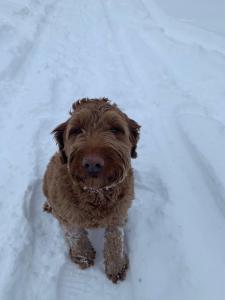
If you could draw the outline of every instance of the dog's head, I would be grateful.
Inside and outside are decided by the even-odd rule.
[[[86,98],[77,101],[73,104],[69,119],[65,122],[56,127],[53,131],[54,136],[58,145],[62,163],[67,165],[73,180],[77,182],[80,186],[96,189],[116,184],[122,181],[130,168],[130,160],[137,157],[136,148],[139,137],[140,126],[133,120],[127,117],[115,104],[111,104],[109,100],[105,98],[97,99],[87,99]]]

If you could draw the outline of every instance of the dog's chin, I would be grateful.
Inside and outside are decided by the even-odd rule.
[[[76,176],[74,179],[77,183],[82,189],[89,188],[94,189],[98,189],[102,188],[107,185],[111,183],[107,182],[109,181],[102,178],[95,176],[97,177],[91,176]]]

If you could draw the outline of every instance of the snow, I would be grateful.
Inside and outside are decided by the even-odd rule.
[[[3,0],[0,4],[0,48],[1,52],[0,71],[0,125],[1,129],[0,220],[0,299],[47,300],[91,299],[192,300],[225,300],[225,112],[225,40],[224,1],[136,0],[128,1],[98,0],[94,1],[24,0]],[[126,228],[130,267],[127,279],[115,286],[105,277],[102,254],[102,231],[91,231],[91,237],[97,251],[95,267],[82,271],[69,260],[67,247],[63,237],[63,232],[56,220],[42,211],[43,195],[41,189],[41,181],[47,163],[56,149],[50,133],[55,126],[66,119],[73,100],[83,97],[102,97],[112,99],[130,116],[142,125],[141,138],[138,149],[138,158],[134,161],[136,198],[129,214],[129,221]]]
[[[190,24],[196,25],[199,27],[208,31],[212,31],[218,34],[225,35],[225,21],[224,17],[225,3],[223,0],[218,0],[210,1],[200,0],[196,1],[192,0],[187,1],[181,0],[169,0],[171,1],[163,0],[157,0],[157,4],[159,4],[160,8],[164,11],[169,15],[179,19]]]

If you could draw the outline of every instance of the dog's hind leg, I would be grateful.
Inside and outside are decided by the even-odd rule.
[[[105,262],[105,270],[107,277],[115,283],[119,280],[121,280],[125,279],[129,261],[125,250],[124,231],[125,230],[121,227],[108,227],[105,232],[104,256]]]
[[[70,255],[71,259],[74,263],[78,264],[81,269],[84,269],[89,267],[93,265],[94,263],[95,255],[95,251],[89,239],[88,238],[88,234],[86,230],[84,229],[79,228],[75,226],[64,226],[65,237],[67,242],[68,242],[70,249]]]

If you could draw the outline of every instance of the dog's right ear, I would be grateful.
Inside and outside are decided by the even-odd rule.
[[[57,126],[51,133],[54,134],[54,137],[59,148],[61,162],[64,164],[68,163],[67,162],[67,157],[64,148],[64,133],[66,129],[68,121],[65,122]]]
[[[139,138],[140,134],[140,130],[141,126],[135,121],[132,119],[128,118],[128,124],[130,132],[130,140],[132,145],[131,152],[131,158],[137,158],[137,153],[136,151],[137,145]]]

